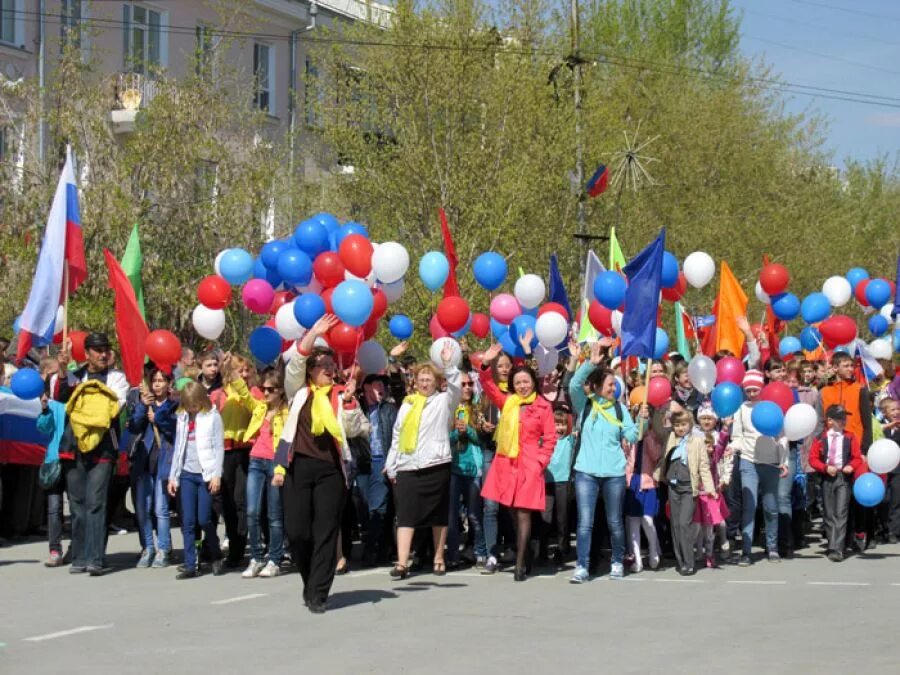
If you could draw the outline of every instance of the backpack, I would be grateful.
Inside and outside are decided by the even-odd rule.
[[[574,469],[580,449],[583,432],[583,427],[592,408],[590,404],[590,400],[588,400],[582,411],[577,429],[578,431],[574,445],[570,467],[570,480],[574,480]],[[619,401],[614,401],[615,416],[620,423],[624,420],[623,408]],[[620,429],[620,434],[623,432]]]

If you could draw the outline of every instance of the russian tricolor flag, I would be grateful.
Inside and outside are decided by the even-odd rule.
[[[22,359],[27,353],[35,336],[46,343],[52,338],[57,309],[65,299],[64,270],[68,265],[68,294],[74,293],[87,277],[87,271],[77,189],[71,153],[71,149],[67,146],[66,161],[61,173],[52,204],[28,300],[20,319],[20,331],[17,358]]]
[[[603,193],[608,188],[609,173],[608,169],[605,165],[601,164],[589,180],[586,187],[586,191],[589,197],[592,198],[596,197]]]

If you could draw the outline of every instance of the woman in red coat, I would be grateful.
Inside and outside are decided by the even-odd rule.
[[[529,551],[532,511],[542,512],[545,506],[545,484],[543,472],[551,459],[556,441],[554,418],[551,404],[538,393],[538,383],[535,373],[525,365],[512,368],[509,377],[510,392],[502,392],[492,379],[491,364],[501,353],[502,347],[496,343],[486,350],[479,378],[486,396],[501,412],[495,436],[497,449],[481,493],[484,498],[512,508],[516,516],[517,530],[517,551],[515,581],[523,581],[526,577],[526,555]]]

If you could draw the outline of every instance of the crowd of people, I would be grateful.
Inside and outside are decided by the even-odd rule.
[[[96,332],[86,337],[86,362],[73,365],[67,349],[43,356],[37,366],[46,386],[36,424],[48,449],[40,472],[19,475],[44,486],[49,553],[45,566],[101,577],[108,569],[106,540],[129,488],[140,551],[135,550],[137,568],[165,568],[175,564],[172,519],[177,515],[183,537],[177,580],[238,570],[243,579],[274,577],[293,566],[301,573],[304,602],[312,613],[323,613],[334,578],[355,566],[385,566],[398,582],[424,567],[439,576],[469,564],[488,576],[510,566],[517,582],[539,570],[567,573],[576,585],[607,572],[611,580],[664,567],[669,558],[682,576],[726,564],[751,566],[758,541],[768,562],[777,563],[807,546],[820,516],[825,556],[835,562],[900,538],[900,468],[883,477],[888,490],[881,506],[864,508],[852,498],[852,481],[866,471],[866,451],[877,437],[900,441],[900,378],[889,361],[878,380],[865,380],[853,356],[839,351],[814,361],[797,354],[785,361],[770,352],[764,337],[747,331],[746,354],[718,353],[714,360],[734,355],[745,360],[744,402],[733,416],[723,420],[691,381],[685,359],[675,352],[656,362],[634,364],[616,357],[612,338],[569,345],[556,365],[537,364],[530,352],[531,335],[522,338],[526,359],[509,356],[496,343],[481,353],[444,347],[438,362],[416,362],[406,342],[394,346],[385,372],[361,373],[355,365],[343,368],[320,340],[337,321],[327,314],[300,339],[287,361],[258,371],[252,359],[210,348],[197,356],[188,348],[173,371],[149,363],[140,387],[132,387],[115,367],[110,339]],[[817,411],[818,425],[810,437],[796,441],[760,434],[751,420],[760,392],[768,382],[782,382]],[[652,407],[641,393],[647,370],[672,382],[672,399]],[[71,514],[71,545],[63,551],[64,495]],[[7,381],[16,368],[5,363],[3,374]]]

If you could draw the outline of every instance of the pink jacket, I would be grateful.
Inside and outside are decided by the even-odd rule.
[[[642,440],[635,443],[626,444],[626,485],[631,485],[638,449],[642,452],[641,475],[640,489],[644,490],[655,489],[658,483],[653,479],[653,473],[659,461],[663,448],[656,435],[657,434],[647,431]]]

